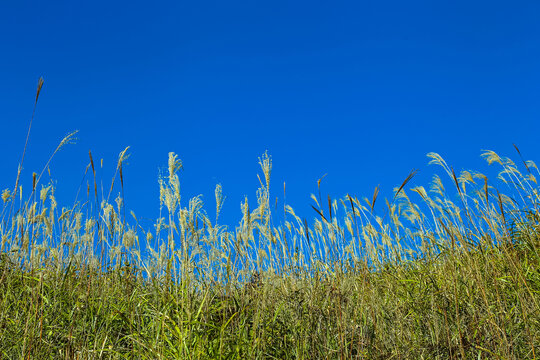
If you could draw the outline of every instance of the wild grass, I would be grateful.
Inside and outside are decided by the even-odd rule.
[[[517,164],[488,150],[482,156],[501,170],[495,180],[473,170],[457,173],[437,154],[429,153],[430,162],[440,167],[447,181],[435,174],[430,188],[409,187],[414,171],[394,191],[394,196],[383,204],[382,218],[374,212],[379,192],[378,187],[369,199],[347,195],[339,200],[312,195],[316,217],[310,221],[300,218],[290,206],[284,205],[280,223],[272,205],[270,191],[272,161],[266,153],[259,160],[261,169],[255,207],[251,209],[247,197],[241,205],[243,215],[234,229],[218,223],[224,199],[221,186],[216,187],[215,221],[211,220],[200,197],[185,200],[181,197],[179,171],[183,166],[176,154],[169,154],[167,173],[159,179],[161,214],[151,231],[139,226],[136,216],[127,216],[123,201],[123,165],[128,148],[120,154],[109,192],[97,185],[96,166],[90,152],[87,170],[92,188],[87,189],[87,198],[68,207],[58,206],[53,183],[41,184],[42,175],[33,174],[30,195],[24,198],[20,183],[23,155],[13,190],[7,188],[2,194],[0,272],[0,357],[4,359],[468,359],[536,359],[540,350],[539,195],[537,181],[538,169],[532,160]],[[56,151],[74,138],[72,133],[62,141]]]

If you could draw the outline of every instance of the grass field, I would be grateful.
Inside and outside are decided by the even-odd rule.
[[[473,171],[456,172],[437,154],[429,153],[430,162],[440,166],[447,178],[434,177],[429,188],[408,186],[414,172],[398,186],[377,217],[372,209],[384,201],[375,193],[364,200],[346,194],[341,200],[313,196],[315,220],[301,219],[288,205],[279,210],[285,221],[277,223],[270,192],[271,158],[265,153],[260,159],[261,172],[256,208],[250,209],[247,200],[242,204],[243,216],[233,229],[217,223],[223,198],[220,186],[215,189],[217,208],[207,213],[200,198],[181,199],[178,172],[182,165],[176,154],[169,154],[168,174],[159,180],[162,217],[156,220],[153,231],[144,231],[123,204],[121,193],[123,183],[122,164],[128,152],[120,154],[113,184],[121,190],[117,198],[97,186],[96,167],[90,155],[88,174],[94,184],[85,200],[71,205],[57,204],[51,183],[41,184],[42,176],[34,172],[32,189],[23,192],[19,187],[20,171],[16,183],[2,192],[0,275],[0,358],[5,359],[466,359],[534,359],[540,356],[540,256],[540,200],[535,176],[539,173],[534,161],[523,161],[516,146],[519,164],[486,150],[483,156],[489,164],[500,168],[499,176],[492,179]],[[72,139],[68,135],[57,150]]]

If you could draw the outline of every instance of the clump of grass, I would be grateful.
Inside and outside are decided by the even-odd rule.
[[[200,197],[185,200],[181,198],[179,170],[183,167],[176,154],[169,153],[168,172],[159,179],[161,211],[152,231],[127,218],[123,198],[123,164],[128,155],[126,148],[119,156],[116,173],[106,198],[97,186],[95,165],[90,152],[88,168],[93,186],[86,201],[59,208],[52,183],[41,185],[42,176],[34,174],[31,194],[25,201],[19,186],[21,164],[14,189],[2,192],[0,271],[0,354],[1,358],[158,359],[270,358],[287,359],[536,359],[540,346],[539,198],[536,177],[538,170],[533,161],[523,161],[524,175],[515,163],[488,150],[482,154],[489,164],[497,164],[502,168],[495,182],[479,172],[465,171],[458,174],[436,153],[427,154],[432,163],[440,166],[449,179],[446,183],[436,174],[429,189],[420,186],[409,188],[414,171],[405,179],[386,203],[383,217],[375,215],[378,187],[370,199],[349,195],[323,203],[321,192],[312,196],[317,217],[309,221],[300,217],[286,204],[281,222],[272,211],[270,189],[272,160],[266,152],[259,160],[261,175],[254,208],[247,199],[241,204],[242,218],[233,229],[218,222],[224,198],[220,184],[216,188],[216,214],[212,223]],[[120,186],[117,198],[111,201],[111,194]],[[73,139],[71,134],[60,145]]]

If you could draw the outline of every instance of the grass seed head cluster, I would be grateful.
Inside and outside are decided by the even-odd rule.
[[[315,218],[302,218],[286,203],[281,211],[273,210],[270,188],[272,161],[267,152],[260,157],[259,187],[253,208],[247,196],[240,205],[240,221],[233,227],[218,222],[225,199],[221,185],[215,187],[216,209],[208,215],[201,197],[181,198],[181,161],[175,153],[169,153],[167,173],[159,177],[160,215],[151,229],[143,229],[134,213],[127,214],[123,198],[123,167],[129,155],[127,147],[119,156],[109,190],[98,186],[94,161],[89,153],[87,198],[67,207],[57,204],[53,182],[42,184],[44,173],[56,152],[74,140],[74,132],[62,140],[39,175],[32,175],[32,188],[27,191],[20,186],[24,151],[14,187],[2,190],[0,285],[0,353],[2,358],[130,358],[153,359],[185,358],[376,359],[396,358],[405,359],[535,359],[540,351],[539,199],[536,164],[521,160],[521,172],[512,160],[485,150],[482,155],[489,165],[496,165],[501,169],[495,180],[473,170],[457,173],[437,153],[428,153],[430,163],[439,166],[445,177],[434,175],[430,188],[410,186],[414,171],[395,189],[392,199],[378,200],[378,187],[369,199],[349,195],[324,201],[320,193],[312,196]]]

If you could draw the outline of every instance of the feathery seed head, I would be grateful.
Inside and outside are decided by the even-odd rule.
[[[216,207],[216,221],[217,221],[223,205],[224,199],[222,191],[222,187],[221,184],[217,184],[215,189]]]
[[[87,219],[85,223],[85,231],[87,234],[92,232],[93,229],[95,225],[95,220],[91,219]]]
[[[116,199],[115,200],[115,201],[117,205],[117,212],[120,214],[122,206],[123,206],[123,200],[120,193],[119,193]]]
[[[494,162],[496,162],[500,164],[501,165],[503,165],[503,162],[499,155],[494,152],[494,151],[489,150],[485,150],[481,155],[488,163],[488,165],[490,165]]]
[[[131,155],[126,152],[129,150],[130,146],[128,146],[119,154],[118,161],[118,167],[120,167],[122,163],[124,163],[129,157]]]
[[[11,193],[9,189],[4,189],[2,192],[2,193],[1,197],[4,203],[5,203],[10,199],[11,195]]]
[[[135,242],[138,238],[138,237],[134,231],[132,230],[134,229],[130,229],[126,231],[123,237],[123,243],[124,247],[128,249],[132,247],[135,243]]]
[[[44,187],[46,186],[42,186],[40,193],[40,200],[44,203],[48,195],[50,188],[50,186]]]
[[[169,152],[168,164],[169,178],[171,178],[175,175],[177,171],[183,168],[182,162],[174,152]]]
[[[77,130],[70,133],[63,138],[57,148],[56,151],[58,151],[64,146],[70,144],[75,144],[77,140],[78,139],[74,136],[78,133],[78,130]]]
[[[75,228],[74,226],[75,231],[79,231],[81,229],[82,225],[82,214],[81,212],[77,212],[75,215]]]

